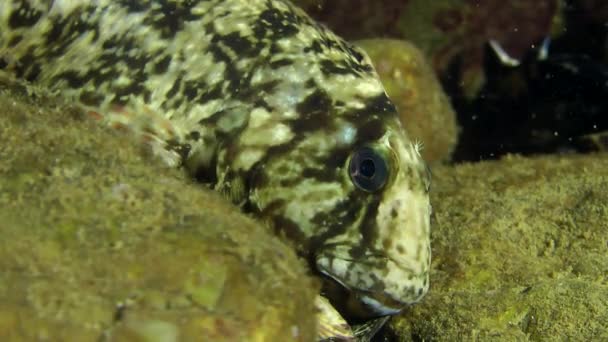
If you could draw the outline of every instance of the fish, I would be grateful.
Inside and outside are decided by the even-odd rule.
[[[95,0],[5,0],[0,3],[0,71],[15,78],[53,91],[105,124],[126,130],[167,166],[182,168],[198,181],[225,196],[246,213],[267,224],[272,231],[291,240],[297,253],[309,263],[311,270],[323,280],[324,293],[343,316],[370,319],[397,314],[408,305],[418,302],[428,290],[431,254],[430,243],[430,175],[416,145],[409,138],[367,54],[344,40],[286,0]],[[339,291],[343,299],[332,298]]]

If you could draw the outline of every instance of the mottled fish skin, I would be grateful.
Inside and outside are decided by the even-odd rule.
[[[77,0],[5,0],[0,2],[0,69],[18,78],[55,90],[92,113],[96,113],[111,124],[127,126],[149,142],[151,149],[170,165],[181,166],[293,241],[298,251],[319,272],[343,285],[371,316],[397,313],[406,304],[418,301],[427,292],[430,260],[429,178],[416,146],[410,142],[366,54],[342,40],[285,0],[185,0],[181,1]],[[382,163],[387,169],[385,184],[371,191],[355,184],[348,167],[363,147],[374,156],[377,168]]]

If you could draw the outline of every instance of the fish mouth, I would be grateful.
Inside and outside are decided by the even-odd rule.
[[[317,265],[317,269],[323,277],[323,292],[330,301],[341,313],[347,317],[357,319],[367,319],[382,316],[394,315],[400,313],[402,309],[409,304],[395,299],[389,294],[380,290],[366,289],[347,284],[344,279],[327,268]],[[353,260],[340,260],[347,264],[357,263]],[[382,257],[385,261],[389,261],[387,257]],[[334,262],[338,260],[334,259]]]
[[[395,300],[383,293],[373,293],[373,292],[349,287],[338,279],[326,273],[322,272],[323,278],[323,285],[322,294],[329,299],[333,306],[346,318],[350,320],[368,319],[383,316],[395,315],[401,312],[407,304]]]
[[[360,301],[375,314],[381,316],[395,315],[401,312],[401,310],[405,307],[406,303],[401,303],[394,300],[393,299],[382,294],[371,294],[367,295],[366,294],[358,296]]]

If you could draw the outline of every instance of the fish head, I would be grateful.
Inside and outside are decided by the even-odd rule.
[[[348,295],[349,311],[356,311],[358,316],[377,316],[395,314],[408,304],[419,301],[429,289],[430,231],[429,173],[416,145],[409,140],[401,124],[395,108],[384,93],[374,103],[351,115],[344,114],[331,116],[331,122],[325,121],[326,115],[320,117],[319,122],[308,122],[304,125],[293,125],[300,136],[287,146],[279,146],[267,154],[264,164],[260,164],[250,197],[260,217],[265,217],[279,233],[293,241],[297,249],[328,282],[337,283]]]
[[[355,212],[356,220],[343,229],[342,234],[336,234],[322,241],[315,253],[316,270],[343,286],[348,295],[346,302],[348,310],[358,316],[378,316],[396,314],[405,306],[419,301],[428,290],[430,261],[430,222],[431,206],[429,200],[430,179],[428,169],[420,156],[418,146],[410,142],[400,124],[391,119],[392,113],[385,113],[378,124],[380,132],[367,139],[360,140],[352,150],[343,168],[344,177],[349,180],[343,184],[349,188],[349,199],[360,204]]]

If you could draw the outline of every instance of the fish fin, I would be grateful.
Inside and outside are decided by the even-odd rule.
[[[315,306],[317,310],[317,320],[318,324],[317,337],[317,341],[356,341],[355,337],[349,325],[346,321],[336,310],[327,299],[319,295],[318,294],[315,302]]]

